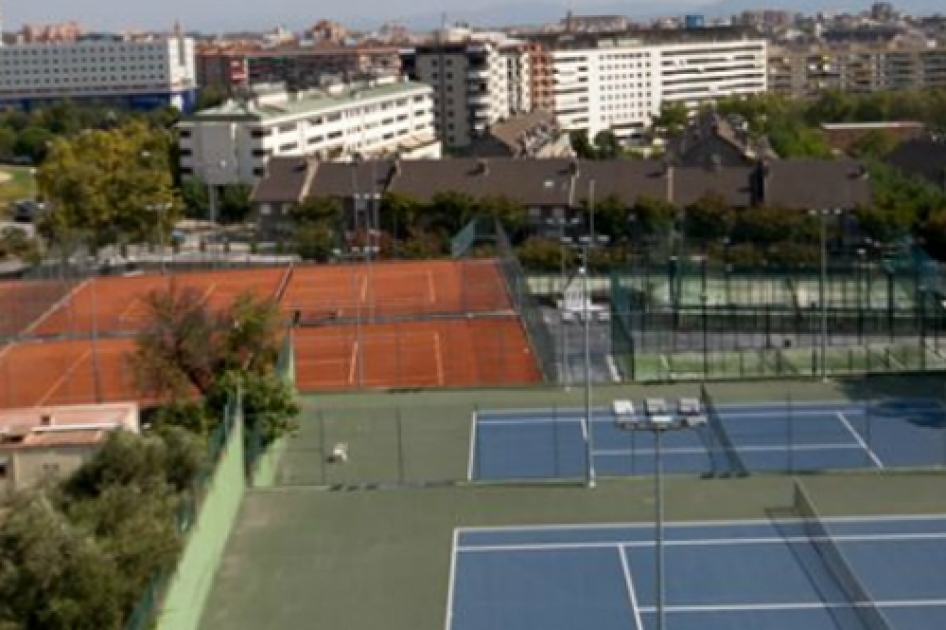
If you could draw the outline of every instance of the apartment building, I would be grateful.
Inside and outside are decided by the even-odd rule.
[[[702,29],[702,31],[681,31],[670,35],[653,32],[627,33],[605,36],[581,36],[559,35],[539,39],[550,54],[552,65],[552,92],[553,110],[561,126],[567,130],[584,130],[592,137],[601,131],[609,130],[622,139],[633,138],[649,126],[663,102],[680,102],[693,112],[703,104],[725,96],[760,93],[766,91],[766,41],[729,29]]]
[[[434,91],[434,111],[436,127],[446,146],[457,149],[468,147],[474,138],[484,135],[489,127],[518,113],[532,110],[531,83],[531,69],[529,48],[523,44],[494,34],[472,34],[464,28],[442,31],[434,42],[423,44],[402,53],[403,70],[410,78],[431,86]]]
[[[383,79],[366,83],[336,84],[323,89],[300,92],[273,91],[242,100],[232,100],[219,107],[200,111],[177,124],[182,175],[196,177],[213,185],[225,185],[238,182],[253,183],[265,174],[268,161],[274,156],[314,156],[323,160],[349,160],[355,157],[377,157],[395,155],[407,159],[420,157],[439,158],[441,146],[434,129],[432,88],[415,82]]]
[[[84,36],[74,41],[46,41],[0,46],[0,106],[28,109],[37,105],[66,98],[76,101],[91,100],[139,109],[149,109],[171,105],[187,113],[193,108],[197,85],[194,62],[194,41],[180,34],[179,30],[171,37]]]
[[[783,45],[771,47],[767,61],[770,91],[792,98],[814,97],[827,89],[861,94],[894,89],[933,89],[946,87],[946,45],[929,45],[926,41],[894,40],[875,43],[823,43],[797,46]]]
[[[398,76],[401,72],[400,56],[397,48],[381,46],[342,46],[338,45],[268,49],[211,45],[197,47],[195,63],[197,80],[202,87],[220,87],[232,94],[238,89],[256,84],[282,82],[301,87],[315,87],[324,76],[333,76],[354,80],[370,76],[377,77]]]

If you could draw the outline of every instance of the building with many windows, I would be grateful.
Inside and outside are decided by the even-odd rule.
[[[434,42],[420,45],[402,54],[403,71],[413,79],[431,86],[434,91],[434,111],[436,127],[446,146],[460,149],[468,147],[474,139],[485,135],[490,127],[517,114],[532,110],[530,52],[526,44],[495,34],[472,34],[463,28],[443,31]]]
[[[240,100],[232,100],[218,107],[201,111],[181,121],[178,126],[181,174],[196,177],[213,185],[224,185],[240,182],[252,183],[265,175],[268,161],[274,156],[313,156],[323,160],[349,160],[358,157],[396,156],[407,159],[418,157],[440,158],[441,146],[434,129],[432,90],[429,86],[412,82],[387,79],[368,83],[336,84],[323,89],[297,92],[276,91]]]
[[[663,102],[680,102],[693,112],[703,104],[725,96],[754,94],[766,91],[766,41],[734,29],[698,29],[670,34],[655,32],[630,32],[605,36],[565,35],[542,36],[537,39],[551,57],[553,110],[563,130],[586,130],[592,139],[598,132],[610,130],[620,139],[632,139],[649,126]]]
[[[0,47],[0,105],[25,109],[41,104],[66,98],[76,101],[91,101],[141,109],[174,106],[188,113],[193,107],[197,88],[194,63],[194,41],[180,34],[179,29],[173,36],[163,37],[84,36],[75,41],[56,41],[16,44]]]
[[[196,76],[201,87],[219,87],[232,94],[239,89],[261,83],[285,82],[301,88],[317,86],[326,75],[351,80],[367,77],[398,76],[401,72],[400,56],[397,48],[382,46],[345,46],[337,45],[267,49],[207,45],[198,47],[196,54]]]
[[[846,42],[772,46],[768,56],[768,68],[770,91],[793,98],[813,97],[828,89],[861,94],[885,90],[928,89],[946,88],[946,46],[910,39],[900,40],[894,39],[882,42],[868,43]]]

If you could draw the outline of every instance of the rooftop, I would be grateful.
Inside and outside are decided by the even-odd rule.
[[[401,95],[409,95],[432,91],[430,87],[417,82],[403,81],[377,85],[352,85],[326,90],[314,90],[292,94],[287,92],[282,100],[269,97],[262,99],[231,100],[220,106],[203,110],[186,118],[183,122],[252,120],[261,121],[304,115],[318,114],[348,107],[358,102],[373,99],[381,99]]]
[[[0,449],[96,444],[111,430],[120,429],[139,432],[138,406],[134,402],[99,405],[66,406],[58,407],[40,407],[0,410]]]

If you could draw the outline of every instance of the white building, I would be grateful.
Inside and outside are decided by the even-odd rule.
[[[196,92],[194,41],[179,34],[169,37],[128,38],[117,36],[87,37],[75,42],[29,43],[0,46],[0,105],[28,109],[36,105],[67,98],[75,101],[92,100],[112,103],[137,109],[150,109],[171,104],[187,113],[193,108]]]
[[[402,69],[413,79],[433,87],[435,124],[440,135],[446,145],[453,148],[467,148],[474,138],[485,135],[489,127],[514,115],[531,111],[529,56],[524,44],[495,33],[471,33],[466,29],[449,29],[440,33],[436,41],[418,46],[413,50],[402,52]]]
[[[652,119],[659,111],[662,102],[683,102],[692,112],[704,103],[725,96],[765,92],[767,85],[766,62],[766,42],[761,39],[738,38],[711,40],[648,42],[640,38],[614,36],[555,42],[549,52],[553,69],[553,86],[554,112],[561,127],[566,130],[586,130],[591,138],[603,130],[611,130],[621,139],[632,137],[651,124]]]
[[[227,103],[219,107],[198,112],[178,124],[181,172],[186,176],[194,176],[213,185],[224,185],[239,182],[253,183],[264,175],[267,162],[272,156],[315,156],[325,160],[350,160],[356,155],[367,158],[397,155],[402,158],[440,158],[441,146],[434,129],[432,90],[428,86],[412,82],[387,79],[367,84],[334,85],[322,90],[293,93],[282,91]]]

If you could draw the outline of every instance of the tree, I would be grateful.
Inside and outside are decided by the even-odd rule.
[[[732,226],[732,213],[725,199],[721,195],[708,193],[687,207],[685,215],[686,222],[683,227],[686,236],[704,242],[722,239],[730,233]]]
[[[135,122],[110,130],[90,130],[71,139],[58,138],[52,143],[48,158],[37,173],[37,183],[40,191],[51,207],[40,225],[42,232],[55,243],[77,232],[84,233],[94,247],[126,241],[151,241],[159,229],[167,230],[180,211],[180,202],[173,188],[168,160],[168,134],[151,129],[144,124]],[[155,207],[169,207],[165,212],[155,212]]]
[[[124,620],[127,600],[120,568],[116,559],[105,545],[85,525],[73,523],[45,492],[41,490],[17,497],[0,526],[0,624],[24,630],[119,630]]]
[[[198,111],[211,108],[216,107],[226,102],[228,95],[226,88],[222,86],[211,84],[200,89],[195,106],[195,110]]]
[[[54,137],[52,133],[43,127],[30,126],[20,132],[17,136],[14,147],[14,151],[17,156],[24,156],[30,158],[34,164],[41,163],[46,157],[49,145],[52,141]]]
[[[240,223],[245,221],[251,210],[251,205],[252,187],[243,183],[238,183],[224,187],[220,199],[218,218],[222,223]]]
[[[563,245],[555,240],[537,237],[530,237],[519,246],[517,254],[523,265],[526,269],[540,271],[549,271],[560,270],[563,252]],[[573,261],[574,253],[570,248],[565,248],[564,252],[567,263],[570,267]]]
[[[600,160],[612,160],[618,158],[621,154],[621,148],[620,143],[615,134],[610,130],[603,130],[596,134],[594,139],[595,157]]]
[[[589,140],[587,132],[583,130],[570,131],[569,137],[572,150],[579,159],[596,159],[596,151]]]
[[[675,102],[663,101],[660,106],[659,112],[653,121],[654,126],[660,127],[666,130],[668,134],[672,136],[681,132],[689,124],[689,113],[684,102]]]
[[[214,389],[208,395],[208,407],[221,414],[228,399],[239,392],[242,396],[243,414],[246,424],[247,434],[257,434],[263,446],[267,445],[284,435],[295,432],[298,428],[297,417],[300,411],[291,386],[272,372],[245,372],[230,370],[222,375],[214,384]]]
[[[182,181],[180,187],[180,195],[182,200],[183,212],[187,217],[197,219],[206,219],[209,215],[209,200],[207,188],[205,184],[196,178],[190,177]]]
[[[853,143],[850,150],[851,154],[859,158],[878,159],[884,157],[894,149],[896,145],[896,140],[889,131],[881,129],[872,129],[864,134]]]
[[[227,308],[211,312],[198,293],[172,285],[167,291],[151,293],[146,300],[149,325],[139,337],[132,363],[142,389],[174,403],[164,418],[174,425],[213,428],[212,420],[219,417],[228,396],[241,388],[245,396],[244,408],[263,420],[264,434],[272,439],[291,429],[291,419],[297,412],[290,388],[277,380],[274,369],[282,341],[283,330],[278,307],[274,300],[256,298],[253,294],[241,295]],[[209,412],[204,416],[196,416],[191,406],[198,396],[205,400]]]

